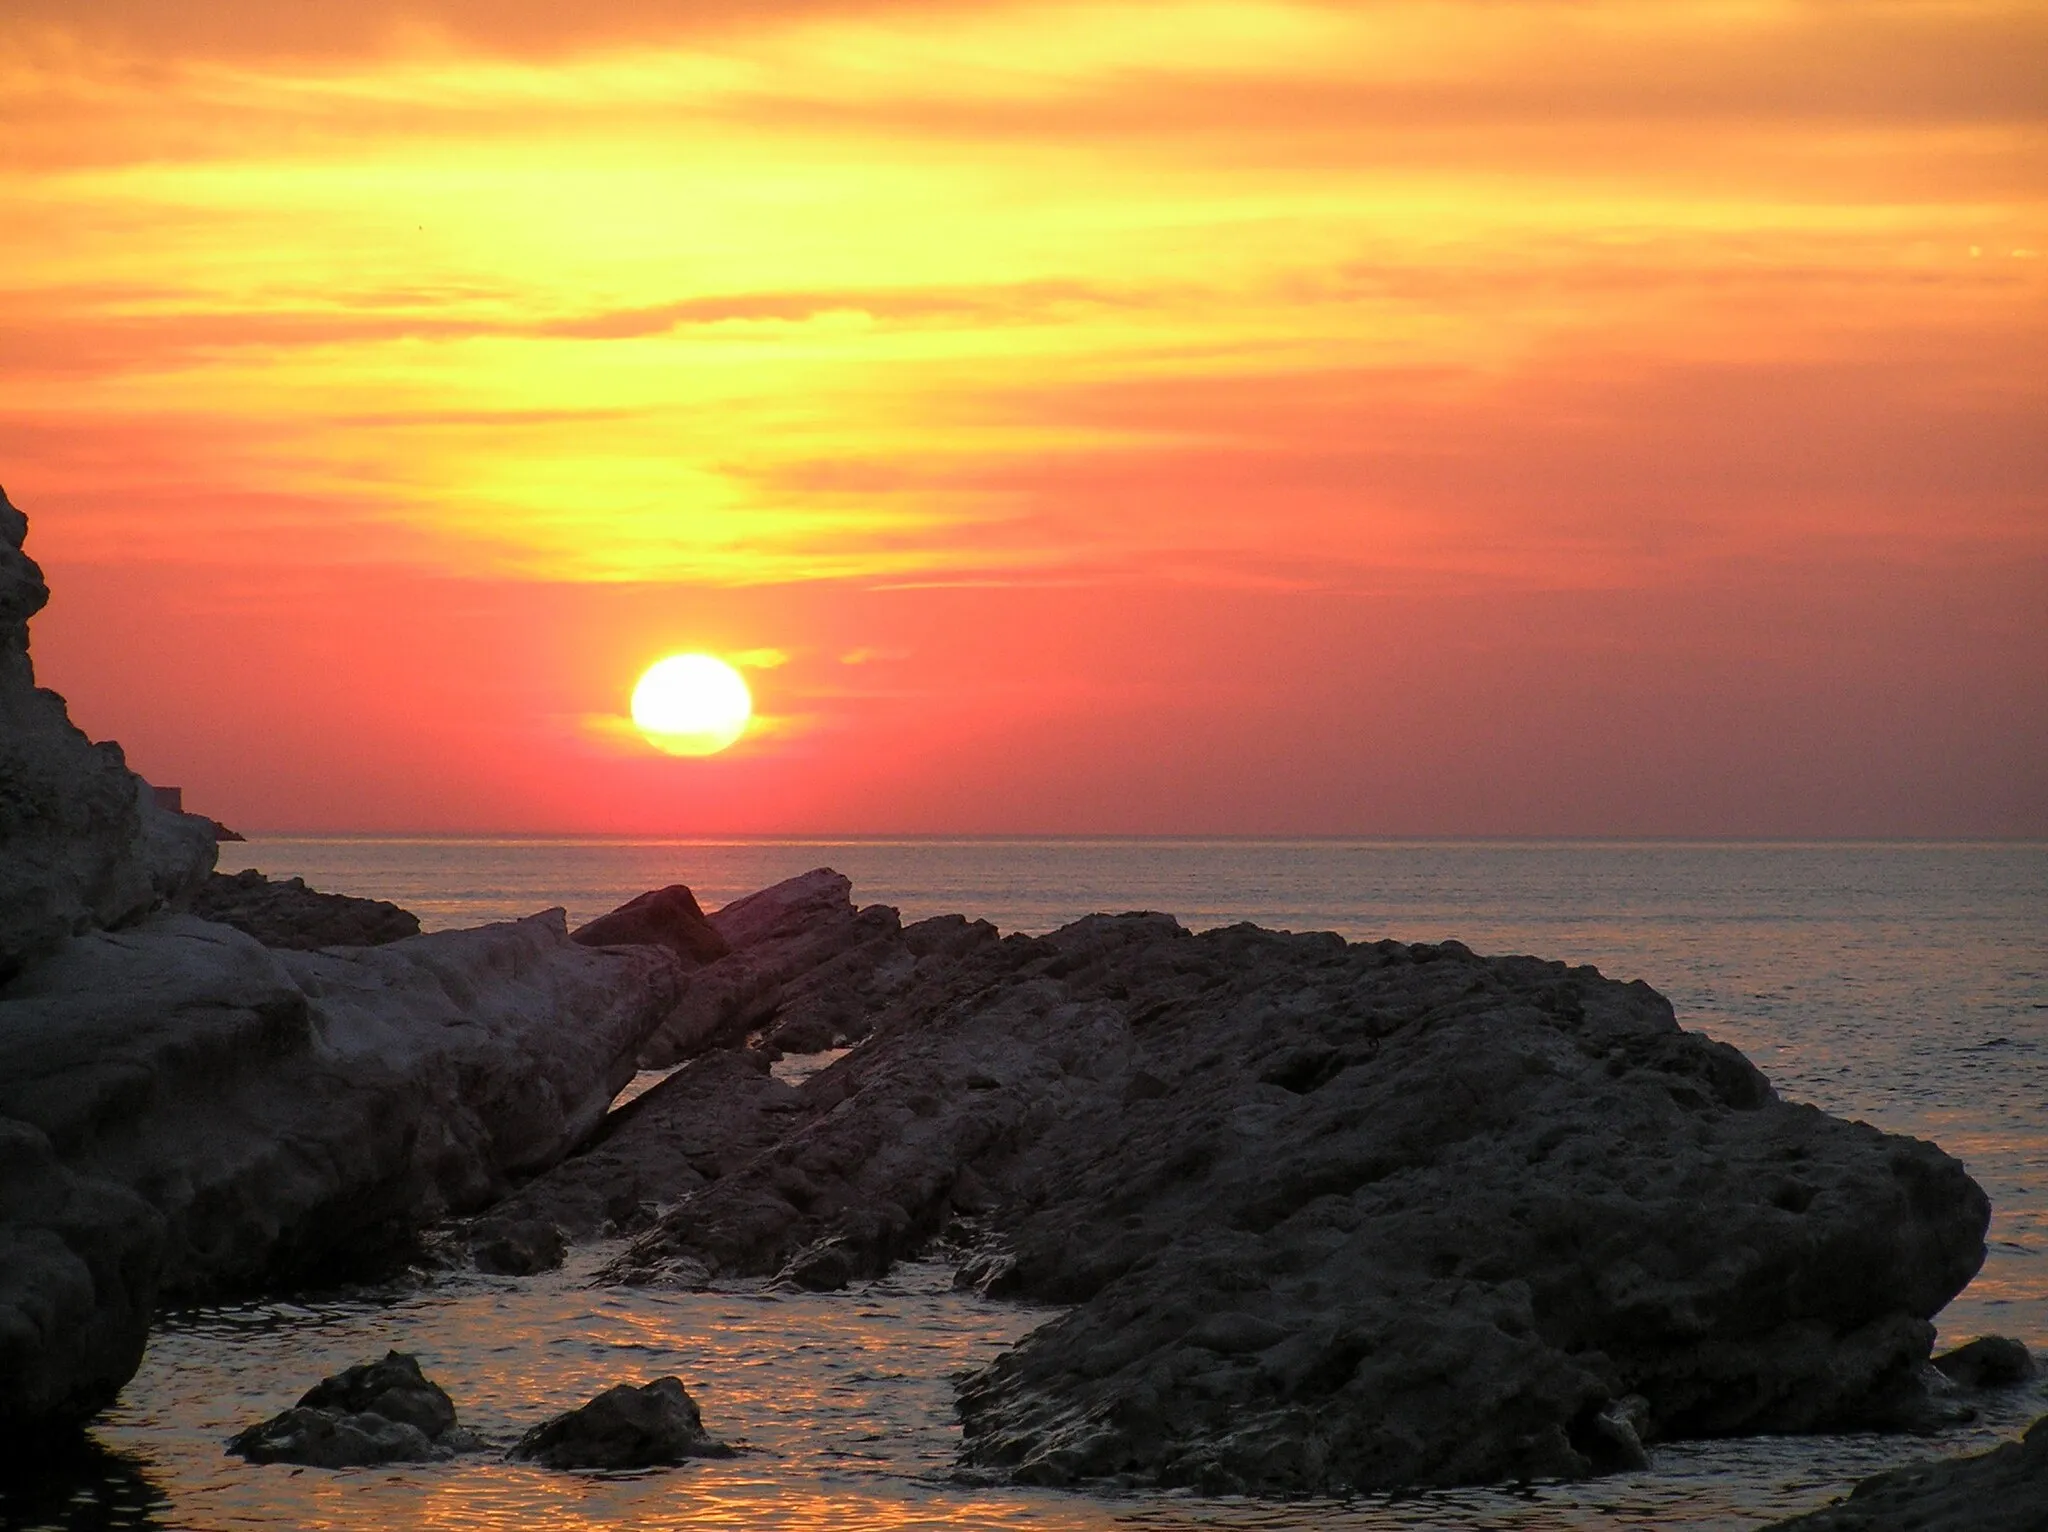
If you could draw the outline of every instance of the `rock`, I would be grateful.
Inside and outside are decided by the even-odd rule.
[[[480,1271],[492,1274],[526,1276],[557,1268],[564,1262],[568,1243],[561,1229],[552,1223],[537,1218],[507,1222],[495,1220],[480,1231],[473,1248],[475,1264]]]
[[[75,1174],[60,1163],[47,1135],[31,1124],[0,1116],[0,1442],[19,1446],[24,1437],[43,1438],[84,1421],[108,1403],[139,1366],[158,1291],[165,1222],[154,1206],[122,1184]]]
[[[904,929],[895,910],[882,905],[855,909],[849,880],[830,869],[818,869],[737,900],[709,916],[708,923],[730,945],[731,952],[691,973],[675,1012],[643,1053],[642,1066],[659,1069],[762,1030],[766,1044],[788,1054],[817,1052],[864,1037],[872,1016],[927,961],[949,962],[956,952],[994,944],[998,933],[985,922],[942,917]]]
[[[2020,1442],[2010,1443],[1983,1454],[1904,1466],[1861,1481],[1846,1500],[1809,1514],[1773,1525],[1767,1532],[1957,1532],[2048,1532],[2048,1418],[2035,1422]]]
[[[403,1251],[426,1224],[482,1208],[588,1139],[631,1074],[640,1044],[673,1004],[680,969],[657,948],[590,949],[570,942],[560,910],[522,921],[420,936],[380,947],[277,952],[232,929],[187,915],[159,915],[127,930],[80,936],[0,990],[0,1139],[15,1155],[0,1200],[0,1419],[12,1424],[75,1421],[104,1406],[137,1362],[157,1296],[188,1301],[342,1275]]]
[[[314,951],[328,946],[375,946],[420,934],[419,917],[389,902],[315,891],[297,877],[272,881],[259,871],[247,869],[232,875],[214,873],[196,890],[190,905],[191,913],[242,931],[270,948]]]
[[[1933,1359],[1932,1366],[1957,1385],[1971,1389],[2003,1387],[2027,1381],[2035,1375],[2035,1365],[2024,1343],[2008,1337],[1986,1336],[1978,1338]]]
[[[639,895],[613,911],[573,931],[572,940],[591,946],[648,944],[664,946],[693,967],[725,956],[732,950],[726,938],[707,921],[689,887],[676,884]]]
[[[658,1207],[733,1171],[778,1141],[802,1103],[795,1089],[769,1076],[767,1058],[755,1050],[720,1050],[697,1058],[612,1115],[589,1146],[518,1189],[474,1228],[458,1232],[457,1244],[473,1248],[507,1222],[530,1220],[561,1230],[573,1241],[640,1231],[652,1223]]]
[[[1633,1463],[1656,1437],[1905,1426],[1927,1419],[1931,1318],[1981,1264],[1988,1202],[1956,1162],[1933,1147],[1782,1102],[1736,1050],[1682,1030],[1654,990],[1532,958],[1479,958],[1457,943],[1412,946],[1234,928],[1191,936],[1166,916],[1092,917],[1046,937],[975,941],[876,990],[866,1043],[803,1083],[772,1147],[680,1194],[605,1275],[647,1282],[684,1267],[716,1277],[792,1275],[813,1259],[832,1280],[874,1277],[972,1211],[987,1241],[963,1275],[992,1293],[1076,1306],[963,1385],[966,1460],[1025,1482],[1137,1481],[1222,1491],[1327,1492],[1577,1474]]]
[[[70,723],[63,697],[35,685],[27,623],[50,597],[37,565],[22,551],[28,519],[0,493],[0,983],[78,933],[121,925],[183,899],[211,869],[216,852],[209,821],[160,809],[148,784],[128,769],[118,745],[92,742]]]
[[[508,1454],[513,1459],[558,1469],[629,1469],[678,1464],[692,1457],[730,1457],[733,1449],[706,1434],[698,1407],[679,1380],[670,1375],[638,1387],[623,1384],[608,1390],[580,1408],[554,1417],[523,1435]]]
[[[380,1361],[356,1365],[322,1381],[302,1397],[297,1406],[237,1434],[228,1443],[227,1452],[257,1463],[283,1462],[333,1468],[399,1461],[439,1461],[480,1445],[476,1438],[458,1427],[456,1410],[447,1393],[424,1376],[414,1356],[393,1350]]]

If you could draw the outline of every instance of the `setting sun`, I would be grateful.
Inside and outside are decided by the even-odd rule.
[[[743,733],[752,714],[752,699],[745,681],[733,667],[713,656],[692,653],[668,656],[648,668],[635,687],[630,704],[632,720],[651,744],[670,754],[696,756],[715,754],[731,746]]]

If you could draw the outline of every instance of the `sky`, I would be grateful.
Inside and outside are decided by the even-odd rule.
[[[148,776],[243,830],[722,834],[2048,836],[2048,9],[2033,0],[1584,0],[1072,5],[871,1],[275,4],[270,0],[9,0],[0,30],[0,473],[55,593],[30,630],[39,678]],[[722,755],[682,759],[650,747],[624,715],[640,671],[678,650],[727,656],[753,686],[757,724]]]

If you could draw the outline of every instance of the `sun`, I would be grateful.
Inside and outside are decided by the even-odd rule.
[[[745,730],[752,714],[752,699],[745,681],[731,665],[708,654],[688,653],[664,657],[645,671],[632,692],[630,709],[633,722],[653,746],[673,755],[700,756],[715,754],[731,746]]]

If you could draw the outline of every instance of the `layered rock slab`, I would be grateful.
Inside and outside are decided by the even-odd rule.
[[[707,925],[729,951],[692,972],[675,1009],[643,1053],[643,1067],[666,1068],[715,1046],[733,1044],[759,1032],[768,1046],[782,1052],[816,1052],[864,1037],[874,1015],[911,977],[921,957],[996,939],[993,927],[948,916],[904,928],[895,909],[879,905],[856,908],[846,876],[823,867],[737,900],[707,916]],[[635,908],[630,904],[603,919],[610,922]]]
[[[0,1423],[27,1427],[80,1419],[106,1404],[139,1360],[149,1314],[160,1296],[195,1298],[335,1276],[402,1245],[424,1224],[485,1205],[585,1141],[633,1070],[638,1048],[674,1002],[679,971],[670,956],[654,948],[590,949],[569,942],[560,910],[520,921],[350,951],[276,952],[229,928],[182,915],[158,916],[128,930],[81,936],[0,991],[0,1127],[28,1172],[8,1178],[0,1253]],[[72,1321],[89,1294],[94,1323],[109,1333],[88,1347]]]
[[[253,868],[230,875],[215,872],[193,891],[188,912],[234,928],[272,948],[315,951],[323,947],[380,945],[420,934],[419,917],[391,902],[323,892],[309,888],[301,877],[273,880]]]
[[[1253,1491],[1360,1489],[1577,1473],[1636,1459],[1636,1437],[1904,1424],[1922,1418],[1931,1317],[1981,1263],[1989,1205],[1958,1164],[1933,1147],[1782,1102],[1736,1051],[1681,1029],[1653,990],[1535,959],[1480,959],[1458,945],[1363,944],[1237,928],[1192,937],[1165,916],[1090,918],[1049,937],[977,945],[906,977],[872,1015],[870,1040],[804,1085],[783,1137],[742,1168],[686,1193],[612,1270],[621,1281],[671,1273],[874,1275],[942,1230],[987,1242],[966,1273],[990,1292],[1077,1305],[968,1383],[961,1394],[969,1463],[1035,1483],[1107,1478]]]

